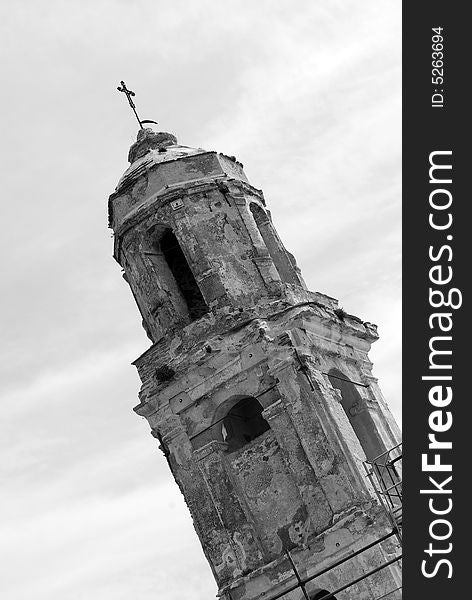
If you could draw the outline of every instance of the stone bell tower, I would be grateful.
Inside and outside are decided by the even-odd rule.
[[[317,599],[336,591],[336,598],[374,599],[386,595],[389,600],[399,597],[398,562],[388,561],[397,551],[396,540],[387,533],[392,527],[366,475],[364,464],[399,442],[399,431],[385,403],[371,369],[368,352],[377,335],[376,327],[344,312],[333,298],[307,289],[293,256],[285,249],[273,225],[262,192],[249,184],[241,164],[232,156],[179,145],[173,135],[142,128],[129,153],[129,166],[109,200],[109,223],[114,232],[114,253],[136,300],[151,347],[135,361],[142,383],[137,413],[147,419],[190,510],[197,533],[223,600]]]

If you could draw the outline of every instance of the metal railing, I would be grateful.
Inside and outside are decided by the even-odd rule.
[[[367,475],[371,482],[380,502],[387,514],[401,544],[402,540],[402,444],[400,443],[371,460],[364,463]]]
[[[292,592],[298,589],[302,592],[304,600],[310,600],[310,594],[306,588],[306,584],[315,580],[325,574],[343,565],[350,560],[368,550],[380,544],[397,533],[393,530],[388,533],[352,552],[342,558],[337,560],[313,574],[307,577],[302,577],[297,568],[289,551],[285,551],[297,580],[297,582],[272,596],[269,594],[262,596],[268,600],[279,600],[286,597]],[[321,600],[336,600],[336,595],[348,589],[378,572],[402,560],[402,554],[398,554],[391,559],[383,561],[369,571],[362,572],[358,577],[339,587],[333,591],[323,595]],[[376,598],[378,600],[387,598],[392,594],[400,590],[401,585]],[[231,600],[231,591],[229,595]]]
[[[279,600],[297,589],[302,592],[304,600],[309,600],[310,596],[306,588],[306,584],[342,565],[351,559],[374,547],[395,535],[401,545],[402,539],[402,444],[400,443],[371,460],[364,463],[367,476],[371,482],[381,505],[387,514],[393,529],[388,533],[352,552],[340,559],[335,561],[309,577],[302,577],[288,551],[286,553],[297,581],[290,586],[272,596],[268,593],[265,600]],[[402,559],[402,554],[398,554],[392,558],[383,562],[370,570],[363,573],[348,583],[322,596],[321,600],[336,600],[336,595],[366,579],[385,568],[391,566]],[[376,600],[386,600],[401,589],[401,585],[376,598]],[[228,590],[230,600],[232,595]]]

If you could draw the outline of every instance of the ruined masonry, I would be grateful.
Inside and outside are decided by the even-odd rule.
[[[273,225],[262,192],[249,183],[240,164],[233,156],[179,145],[174,135],[141,129],[129,153],[130,165],[109,200],[109,223],[114,232],[114,255],[137,303],[151,347],[135,361],[142,383],[136,413],[147,419],[190,510],[196,530],[223,600],[315,600],[336,592],[335,599],[398,599],[400,582],[397,538],[391,534],[392,524],[367,476],[363,463],[385,453],[399,442],[399,431],[371,372],[368,350],[377,337],[376,326],[344,312],[334,298],[307,289],[293,256],[285,249]]]

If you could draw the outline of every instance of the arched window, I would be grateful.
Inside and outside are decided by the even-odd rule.
[[[258,437],[270,428],[267,422],[262,415],[263,408],[259,402],[254,397],[248,397],[237,402],[228,412],[224,418],[221,426],[222,438],[228,444],[227,451],[232,452],[242,447]]]
[[[202,295],[195,279],[177,239],[171,230],[166,230],[159,242],[161,251],[187,306],[189,315],[191,320],[195,320],[199,318],[204,314],[208,312],[208,308]]]
[[[371,460],[383,453],[386,449],[379,435],[375,424],[371,416],[363,406],[363,401],[354,383],[349,380],[349,378],[337,369],[334,368],[329,371],[328,377],[332,386],[340,391],[342,399],[342,406],[361,445],[368,460]]]
[[[284,247],[275,230],[266,212],[256,203],[250,203],[250,209],[258,229],[269,253],[282,281],[288,283],[300,285],[300,281]]]

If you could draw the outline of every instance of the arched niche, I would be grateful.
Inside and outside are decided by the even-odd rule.
[[[328,377],[332,387],[340,391],[342,406],[368,460],[372,460],[384,452],[386,448],[379,435],[375,424],[371,416],[365,407],[362,399],[356,386],[346,375],[336,368],[332,368],[329,372]]]
[[[251,202],[249,207],[257,227],[281,280],[286,283],[301,285],[299,280],[294,267],[267,213],[257,203]]]

